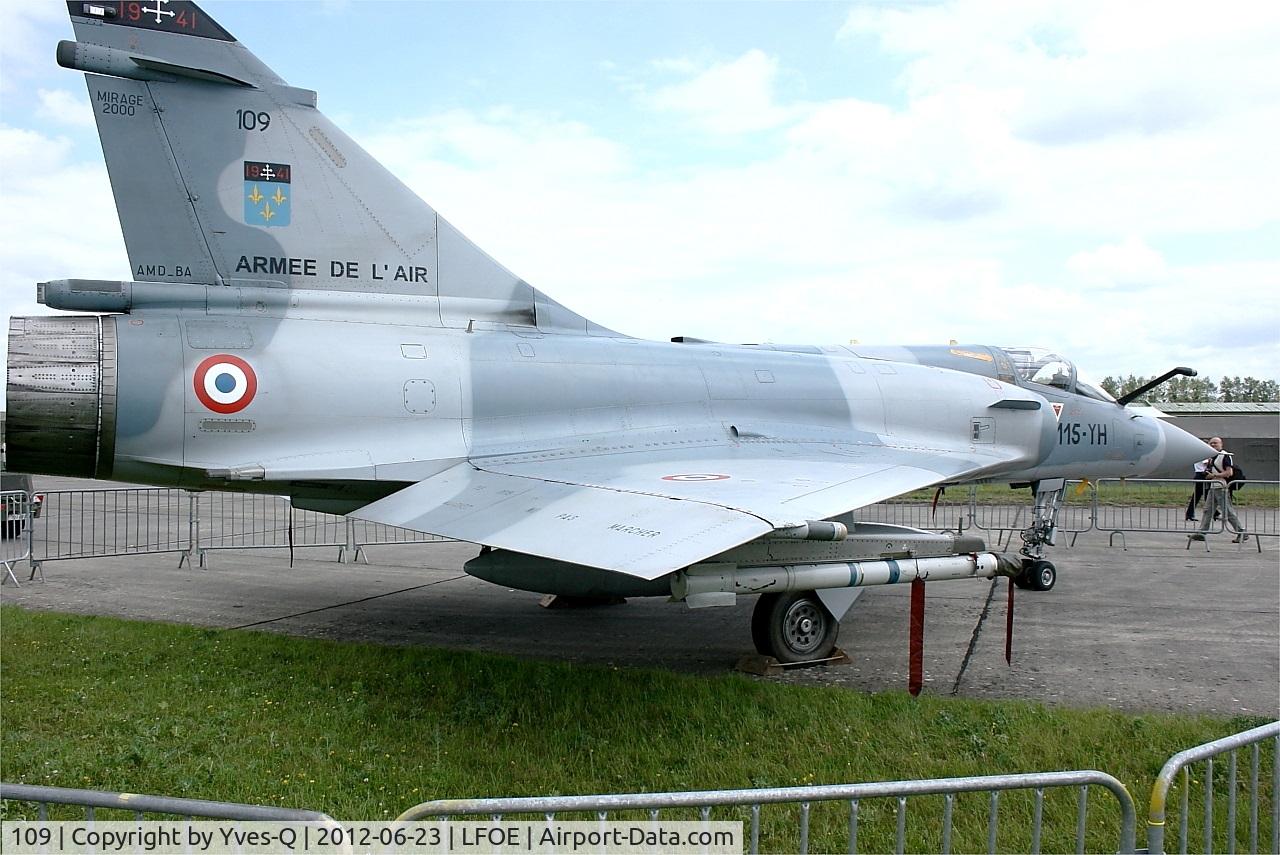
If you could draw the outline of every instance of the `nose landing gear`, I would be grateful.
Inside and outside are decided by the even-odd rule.
[[[1042,591],[1051,590],[1056,583],[1056,567],[1045,558],[1045,546],[1054,545],[1056,538],[1056,521],[1065,496],[1065,479],[1048,479],[1034,483],[1035,503],[1031,526],[1022,532],[1023,547],[1020,551],[1023,556],[1023,571],[1013,578],[1014,584],[1023,589]]]

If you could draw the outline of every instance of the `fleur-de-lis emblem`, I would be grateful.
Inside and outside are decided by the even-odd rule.
[[[255,161],[244,161],[244,222],[252,226],[277,228],[290,226],[293,203],[292,180],[292,168],[290,164]]]

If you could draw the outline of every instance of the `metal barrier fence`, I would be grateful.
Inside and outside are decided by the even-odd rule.
[[[858,509],[853,515],[856,522],[872,522],[902,525],[931,531],[952,531],[959,534],[967,527],[973,495],[973,489],[963,491],[964,499],[949,498],[945,493],[938,497],[936,504],[930,500],[924,501],[899,497]],[[953,496],[961,496],[961,490],[953,490]]]
[[[1058,517],[1058,534],[1071,536],[1070,545],[1074,545],[1078,536],[1091,530],[1107,533],[1109,545],[1114,545],[1116,537],[1138,532],[1189,535],[1197,533],[1202,519],[1186,520],[1186,504],[1202,481],[1159,479],[1124,479],[1108,478],[1095,481],[1069,481]],[[1257,550],[1261,551],[1260,537],[1280,537],[1280,481],[1251,481],[1232,493],[1233,508]],[[968,523],[974,529],[996,535],[998,545],[1007,549],[1013,545],[1014,536],[1030,525],[1032,504],[991,503],[980,501],[976,487],[970,490]],[[1235,533],[1227,529],[1225,518],[1212,522],[1207,534]],[[1197,505],[1197,514],[1204,514],[1204,505]]]
[[[1234,853],[1242,830],[1238,827],[1237,806],[1238,777],[1237,750],[1250,746],[1249,778],[1245,786],[1249,799],[1247,830],[1248,852],[1258,853],[1261,749],[1264,742],[1271,741],[1271,831],[1270,848],[1261,851],[1280,852],[1280,721],[1268,724],[1177,753],[1161,769],[1151,793],[1147,834],[1148,852],[1164,853],[1167,802],[1169,792],[1181,770],[1181,807],[1179,813],[1179,853],[1188,852],[1188,827],[1191,814],[1190,797],[1193,780],[1190,770],[1191,765],[1203,760],[1203,817],[1201,823],[1202,845],[1197,851],[1213,853],[1216,838],[1215,813],[1215,781],[1214,758],[1226,754],[1229,760],[1225,779],[1227,800],[1225,824],[1222,831],[1228,853]]]
[[[366,546],[387,544],[441,542],[449,539],[293,507],[286,496],[214,492],[193,492],[169,488],[126,488],[100,490],[58,490],[45,492],[43,517],[27,529],[28,552],[18,558],[30,558],[33,577],[47,561],[140,554],[180,553],[179,565],[188,562],[204,567],[211,551],[232,549],[336,547],[339,561],[360,559]]]
[[[37,821],[48,821],[48,805],[54,804],[84,807],[86,820],[95,820],[97,808],[131,812],[133,819],[144,820],[146,814],[161,814],[181,817],[255,822],[264,821],[311,822],[337,828],[340,824],[326,814],[310,810],[152,795],[76,789],[20,784],[0,783],[0,800],[28,802],[37,804]]]
[[[1012,546],[1014,536],[1030,526],[1033,518],[1034,498],[1028,490],[1025,503],[979,503],[976,485],[970,493],[969,522],[975,530],[997,534],[997,543],[1007,549]],[[1074,545],[1077,536],[1093,528],[1096,511],[1096,487],[1089,481],[1067,481],[1063,496],[1063,503],[1057,517],[1059,535],[1071,535],[1070,545]]]
[[[192,538],[201,566],[205,566],[205,552],[228,549],[329,547],[339,549],[339,560],[343,560],[348,539],[348,521],[343,517],[295,508],[286,496],[208,492],[193,495],[193,504],[195,534]]]
[[[31,544],[30,533],[33,510],[33,503],[27,492],[22,490],[9,490],[0,492],[0,512],[4,516],[0,521],[0,534],[4,535],[0,542],[0,563],[3,567],[3,574],[0,578],[0,584],[11,580],[16,587],[20,584],[13,571],[14,564],[29,558]]]
[[[1188,535],[1200,533],[1207,502],[1203,500],[1193,506],[1194,521],[1186,519],[1186,503],[1200,490],[1208,490],[1204,481],[1164,479],[1099,479],[1096,526],[1099,531],[1108,533],[1110,545],[1114,545],[1115,536],[1136,532],[1173,533]],[[1231,491],[1231,503],[1240,523],[1253,541],[1256,551],[1261,551],[1260,537],[1280,537],[1280,481],[1247,481],[1240,489]],[[1180,498],[1181,504],[1150,505],[1136,501],[1142,493],[1165,496],[1172,494]],[[1224,515],[1212,521],[1204,534],[1233,534]]]
[[[955,797],[961,793],[987,793],[986,851],[994,853],[997,846],[1000,793],[1013,790],[1030,790],[1034,797],[1032,823],[1026,847],[1017,846],[1014,850],[1040,853],[1045,789],[1078,787],[1075,833],[1075,852],[1085,851],[1088,788],[1092,785],[1103,787],[1115,797],[1120,810],[1119,853],[1134,853],[1136,816],[1135,804],[1122,783],[1107,773],[1090,770],[1072,771],[805,787],[493,799],[441,800],[422,803],[404,812],[397,821],[482,815],[497,818],[512,814],[540,814],[550,822],[559,813],[590,813],[603,822],[612,811],[647,811],[648,819],[656,822],[662,809],[697,809],[702,820],[709,821],[713,807],[744,807],[750,809],[749,853],[759,853],[762,806],[784,804],[798,806],[798,845],[782,851],[809,852],[811,807],[816,802],[847,802],[847,852],[858,852],[859,815],[861,802],[869,799],[896,799],[894,852],[905,852],[909,797],[943,796],[943,817],[936,848],[930,842],[928,851],[951,852]]]
[[[442,542],[444,538],[380,524],[294,508],[286,497],[243,493],[199,492],[160,488],[123,488],[102,490],[58,490],[45,492],[41,519],[30,520],[30,502],[25,504],[28,554],[5,560],[6,577],[14,580],[10,562],[30,558],[33,579],[44,562],[77,558],[181,552],[180,564],[189,561],[205,567],[209,552],[228,549],[335,547],[339,562],[364,559],[364,548],[373,545]],[[1185,520],[1185,498],[1170,505],[1171,496],[1189,498],[1198,482],[1102,479],[1097,482],[1069,482],[1058,518],[1059,535],[1071,535],[1070,544],[1090,529],[1108,533],[1110,544],[1127,532],[1195,534],[1197,524]],[[1016,535],[1030,524],[1031,503],[980,502],[976,485],[963,498],[940,496],[936,506],[927,499],[898,498],[857,510],[856,520],[896,523],[929,530],[962,531],[971,528],[996,536],[996,548],[1012,548]],[[1251,480],[1237,496],[1235,509],[1260,552],[1258,537],[1280,537],[1280,482]],[[1218,521],[1209,533],[1222,534],[1224,522]],[[8,540],[3,549],[11,551],[17,547]]]
[[[845,806],[840,833],[847,833],[846,852],[858,852],[860,823],[874,822],[878,812],[863,808],[864,801],[892,799],[893,852],[906,852],[909,798],[943,797],[941,825],[935,836],[911,830],[926,851],[951,852],[958,796],[963,793],[986,793],[985,850],[997,852],[1001,795],[1012,791],[1033,796],[1027,835],[1012,843],[1006,831],[1004,845],[1008,850],[1040,853],[1045,832],[1046,790],[1077,790],[1074,820],[1074,852],[1085,852],[1089,826],[1088,790],[1099,785],[1114,796],[1119,814],[1117,852],[1129,854],[1136,851],[1136,807],[1125,786],[1110,774],[1093,770],[1068,771],[801,787],[514,798],[438,800],[421,803],[401,813],[396,822],[483,816],[498,821],[513,814],[537,814],[552,824],[559,814],[587,814],[602,822],[625,812],[644,812],[648,821],[659,821],[661,811],[696,810],[701,821],[710,822],[713,808],[748,810],[750,853],[760,852],[763,807],[783,805],[797,808],[797,832],[777,849],[808,853],[816,805]],[[1179,813],[1179,852],[1188,852],[1191,785],[1202,783],[1191,775],[1191,765],[1203,762],[1203,803],[1200,852],[1213,853],[1217,842],[1223,842],[1227,853],[1236,853],[1238,843],[1246,840],[1248,852],[1280,852],[1280,725],[1280,720],[1183,751],[1166,761],[1150,792],[1146,852],[1164,854],[1167,800],[1181,772],[1181,809]],[[340,828],[336,820],[321,812],[259,805],[18,784],[0,783],[0,800],[37,804],[36,821],[49,821],[49,804],[83,806],[86,820],[94,821],[96,808],[126,811],[141,821],[147,813],[239,821],[279,821],[312,822]],[[1263,748],[1270,743],[1270,846],[1260,850],[1261,800],[1265,787]],[[1213,758],[1227,755],[1225,824],[1215,823],[1215,808],[1224,796],[1217,790]],[[1249,803],[1247,818],[1239,814],[1237,795],[1241,787],[1237,752],[1249,748],[1248,781],[1243,784]],[[1095,834],[1114,828],[1109,822],[1095,824]],[[976,846],[961,838],[960,846],[976,852]],[[819,838],[818,847],[828,846],[828,834]],[[1061,848],[1056,836],[1048,845]]]
[[[126,488],[122,489],[46,491],[40,522],[31,526],[31,562],[34,574],[43,562],[64,559],[189,551],[189,494],[177,489]]]

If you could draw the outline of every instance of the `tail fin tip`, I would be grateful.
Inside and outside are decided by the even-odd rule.
[[[191,0],[96,0],[66,0],[70,18],[106,25],[115,25],[230,42],[237,41],[228,31]]]

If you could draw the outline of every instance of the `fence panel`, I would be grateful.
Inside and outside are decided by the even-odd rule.
[[[327,547],[338,549],[338,561],[367,559],[363,551],[365,546],[407,543],[443,542],[449,539],[401,528],[310,510],[294,508],[288,497],[220,492],[200,493],[197,502],[196,541],[202,564],[205,551],[228,549]]]
[[[346,561],[349,552],[358,558],[360,549],[352,540],[351,521],[341,516],[293,507],[289,498],[284,496],[222,492],[199,493],[194,505],[193,536],[201,567],[206,565],[206,553],[214,550],[273,548],[295,549],[321,547],[336,548],[338,561]]]
[[[971,490],[963,491],[955,487],[950,495],[944,494],[939,497],[935,506],[932,498],[923,499],[913,496],[894,498],[858,509],[853,514],[855,521],[883,523],[901,525],[932,531],[950,531],[961,534],[968,525]]]
[[[1244,483],[1233,495],[1233,505],[1244,528],[1252,537],[1280,537],[1280,481],[1250,481]]]
[[[1180,807],[1176,810],[1179,852],[1194,851],[1212,853],[1218,848],[1226,852],[1280,852],[1280,725],[1278,721],[1195,747],[1174,755],[1161,770],[1151,792],[1147,830],[1148,852],[1165,853],[1168,802],[1171,790],[1180,789]],[[1198,784],[1202,805],[1193,808],[1191,792]],[[1270,821],[1266,823],[1261,813],[1267,808],[1264,796],[1270,790]],[[1243,808],[1240,804],[1240,793],[1248,802]],[[1245,750],[1244,763],[1240,763],[1240,750]],[[1225,754],[1227,762],[1214,763]],[[1269,824],[1269,847],[1266,833]],[[1242,842],[1247,848],[1237,849]]]
[[[0,533],[3,537],[0,541],[0,566],[3,566],[3,574],[0,578],[0,584],[10,581],[16,586],[20,584],[13,571],[14,564],[30,557],[30,553],[34,503],[32,497],[25,491],[19,490],[0,491],[0,512],[4,516],[0,523]]]
[[[290,533],[292,508],[285,497],[250,493],[206,492],[195,494],[196,544],[200,551],[226,549],[272,548],[287,548],[290,544]]]
[[[64,788],[22,784],[0,783],[0,801],[35,803],[37,822],[49,820],[48,806],[52,804],[84,807],[87,820],[102,819],[95,814],[98,809],[126,811],[131,819],[142,819],[145,814],[159,814],[189,818],[194,817],[238,821],[265,822],[275,821],[319,823],[336,828],[340,825],[326,814],[316,811],[260,805],[192,799],[166,796]],[[6,822],[20,819],[6,811]]]
[[[1090,786],[1101,786],[1114,797],[1119,813],[1119,833],[1105,845],[1123,853],[1134,852],[1136,808],[1124,785],[1106,773],[1090,770],[805,787],[497,799],[443,800],[422,803],[402,813],[398,821],[467,816],[503,817],[513,814],[536,814],[549,822],[562,813],[587,814],[602,821],[619,812],[643,812],[646,819],[657,821],[662,810],[694,810],[702,820],[709,820],[713,808],[737,810],[749,825],[748,852],[759,853],[762,839],[784,836],[761,825],[764,805],[788,805],[795,809],[795,833],[765,843],[780,851],[808,852],[813,839],[819,851],[837,851],[832,840],[837,824],[841,851],[858,852],[860,837],[867,843],[868,824],[877,818],[891,826],[884,839],[892,839],[894,852],[904,852],[907,845],[909,798],[941,796],[942,804],[936,833],[920,833],[918,813],[910,840],[925,851],[950,852],[954,843],[965,852],[974,848],[968,837],[982,832],[986,851],[995,852],[999,843],[1001,796],[1010,791],[1023,791],[1032,801],[1026,825],[1015,843],[1006,829],[1005,849],[1039,853],[1044,842],[1045,790],[1076,790],[1068,838],[1073,835],[1075,852],[1085,851],[1088,822],[1087,794]],[[954,815],[958,796],[963,793],[987,794],[978,832],[966,824],[964,841]],[[828,805],[842,813],[833,824],[830,814],[820,830],[815,823],[817,804]],[[1051,851],[1062,849],[1063,834],[1055,827],[1047,844]],[[877,800],[892,800],[887,812]],[[1062,811],[1052,810],[1053,819],[1063,819]],[[1095,830],[1113,826],[1095,821]],[[886,849],[877,839],[870,848]]]
[[[1203,500],[1193,505],[1191,514],[1198,519],[1187,520],[1187,504],[1198,491],[1206,489],[1204,482],[1187,479],[1100,479],[1097,483],[1097,528],[1111,537],[1135,532],[1193,534],[1200,531],[1206,507]],[[1280,481],[1249,481],[1231,493],[1232,504],[1243,527],[1251,537],[1280,537]],[[1210,520],[1209,535],[1230,532],[1224,519]]]
[[[350,519],[353,542],[358,547],[374,545],[390,545],[404,543],[452,542],[451,538],[428,534],[412,530],[364,520]]]
[[[991,502],[979,497],[978,489],[971,490],[968,517],[973,528],[997,535],[997,543],[1007,540],[1010,549],[1016,535],[1030,527],[1034,517],[1034,495],[1028,490],[1022,492],[1026,502]],[[1092,529],[1095,523],[1097,489],[1090,481],[1067,481],[1057,519],[1057,531],[1059,535],[1071,535],[1072,546],[1077,536]]]
[[[168,488],[130,488],[97,490],[58,490],[45,492],[44,511],[32,526],[22,522],[30,519],[30,503],[14,504],[15,519],[4,528],[24,528],[24,538],[7,538],[0,550],[8,578],[8,553],[14,553],[13,561],[30,557],[33,578],[45,561],[140,554],[183,553],[183,561],[197,557],[201,566],[205,566],[207,551],[242,549],[327,547],[337,549],[340,562],[361,555],[364,545],[439,542],[446,538],[294,507],[286,496],[214,491],[194,492]],[[27,544],[22,554],[16,554],[21,543]]]
[[[45,561],[78,558],[173,552],[186,552],[189,545],[187,515],[190,498],[184,490],[160,488],[130,488],[99,490],[64,490],[46,491],[39,520],[32,526],[31,553],[33,572]]]

